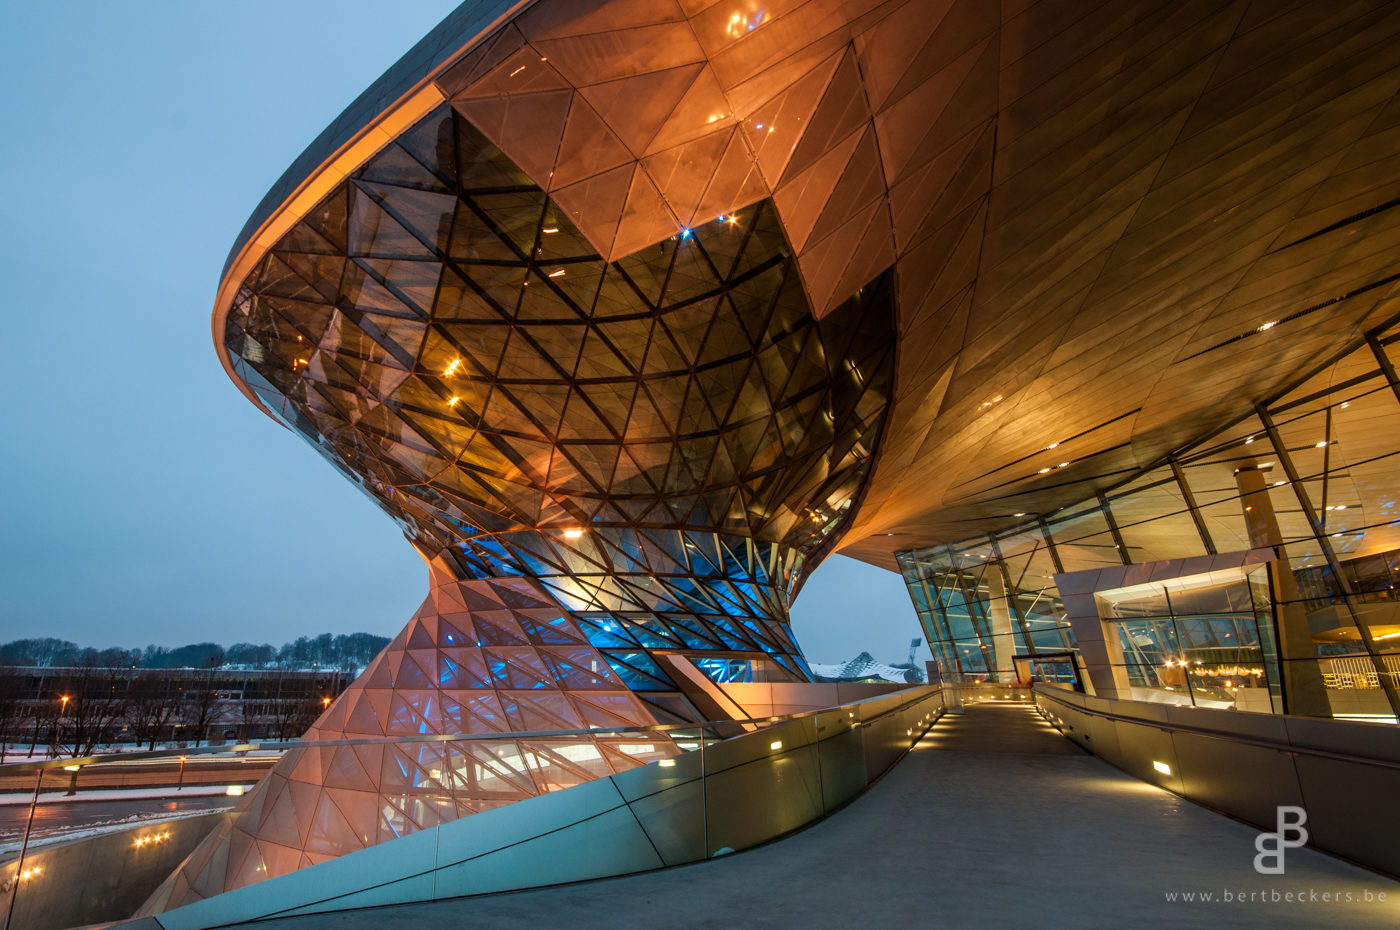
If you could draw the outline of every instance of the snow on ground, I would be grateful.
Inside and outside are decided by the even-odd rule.
[[[188,797],[228,795],[231,789],[241,794],[249,789],[241,785],[198,785],[185,787],[178,791],[172,787],[164,787],[137,789],[110,789],[86,791],[80,790],[77,794],[70,796],[64,791],[43,792],[39,795],[38,804],[92,801],[117,801],[159,799],[176,799]],[[0,805],[29,805],[33,797],[32,793],[0,793]]]
[[[166,822],[220,812],[230,808],[212,808],[205,810],[185,811],[177,812],[155,811],[148,813],[131,815],[73,830],[61,830],[46,834],[37,834],[30,838],[27,849],[31,851],[50,845],[88,838],[107,833],[124,831],[143,824]],[[22,845],[21,841],[0,844],[0,861],[12,858],[18,854]]]

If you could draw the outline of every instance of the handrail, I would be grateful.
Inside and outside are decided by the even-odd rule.
[[[294,749],[393,744],[545,739],[573,736],[602,736],[612,734],[670,733],[674,731],[689,731],[724,726],[751,724],[769,725],[826,713],[839,707],[844,708],[918,692],[920,696],[941,689],[941,685],[923,685],[872,696],[832,707],[778,716],[702,721],[685,724],[655,724],[642,726],[463,734],[421,734],[396,737],[376,737],[254,742],[170,750],[170,749],[112,753],[80,757],[71,757],[0,765],[0,777],[49,769],[68,769],[92,765],[144,760],[263,751],[289,751]],[[897,706],[903,708],[919,698],[912,696]]]
[[[1063,706],[1106,719],[1154,727],[1165,732],[1180,732],[1212,739],[1230,741],[1286,753],[1294,756],[1301,755],[1372,766],[1380,768],[1400,771],[1400,761],[1379,759],[1277,741],[1265,738],[1229,733],[1218,730],[1128,716],[1074,704],[1055,695],[1048,689],[1036,686],[1033,690],[1036,695],[1045,697]]]

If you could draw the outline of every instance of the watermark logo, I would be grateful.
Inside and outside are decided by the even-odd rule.
[[[1253,861],[1254,869],[1260,874],[1283,874],[1285,870],[1285,852],[1287,848],[1304,846],[1308,842],[1309,834],[1305,826],[1307,814],[1304,808],[1284,805],[1276,808],[1276,832],[1261,832],[1255,839],[1255,847],[1258,852]]]

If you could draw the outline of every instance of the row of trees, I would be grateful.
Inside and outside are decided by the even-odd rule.
[[[153,645],[138,649],[80,647],[72,642],[55,638],[19,639],[0,646],[0,665],[48,668],[74,667],[140,669],[203,668],[233,665],[257,669],[333,668],[349,672],[365,667],[389,641],[386,637],[363,633],[333,635],[328,633],[313,637],[301,637],[278,648],[268,644],[237,643],[226,647],[210,642],[189,644],[172,648]]]
[[[117,669],[90,665],[63,669],[61,674],[36,679],[32,671],[0,667],[0,765],[13,746],[32,755],[42,746],[52,755],[78,757],[92,754],[100,746],[121,743],[154,749],[158,742],[173,740],[194,746],[229,734],[239,739],[261,738],[294,739],[300,736],[323,710],[336,685],[336,674],[313,676],[292,672],[264,675],[251,684],[255,693],[230,691],[229,673],[212,668],[196,672]]]

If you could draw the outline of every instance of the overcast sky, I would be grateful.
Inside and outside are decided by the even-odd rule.
[[[226,379],[212,348],[209,317],[222,263],[242,223],[277,176],[337,113],[456,4],[426,0],[405,4],[311,0],[223,4],[135,2],[13,4],[0,37],[0,86],[7,88],[0,205],[3,340],[0,481],[0,641],[48,634],[95,646],[175,645],[196,640],[273,642],[324,632],[397,633],[425,595],[427,571],[389,519],[298,439],[253,408]],[[817,571],[794,608],[794,630],[812,662],[835,662],[865,649],[884,661],[901,661],[920,629],[899,576],[836,556]]]

